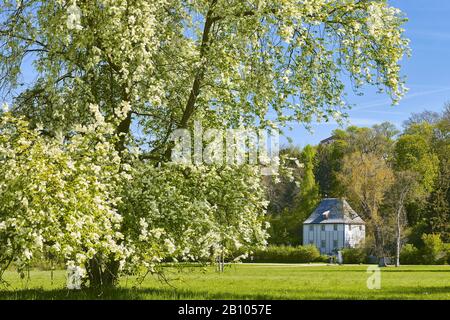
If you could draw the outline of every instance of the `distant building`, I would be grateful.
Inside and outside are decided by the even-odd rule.
[[[329,137],[319,142],[321,143],[318,144],[323,145],[328,145],[334,142],[335,141],[335,137],[334,136],[330,136],[332,137]]]
[[[303,224],[303,245],[311,244],[316,246],[322,254],[336,254],[337,251],[343,248],[355,247],[365,240],[365,223],[344,199],[330,198],[324,198],[308,219]]]

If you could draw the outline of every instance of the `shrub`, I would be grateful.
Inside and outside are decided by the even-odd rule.
[[[400,263],[409,265],[416,264],[420,264],[421,262],[420,251],[414,245],[410,244],[406,244],[402,249],[401,253],[400,254]]]
[[[446,243],[445,245],[446,259],[446,263],[449,264],[450,264],[450,243]]]
[[[328,263],[330,262],[330,256],[326,255],[322,255],[313,262]]]
[[[253,259],[249,258],[245,261],[249,262],[264,263],[305,263],[323,261],[320,254],[319,250],[315,246],[311,245],[307,245],[305,246],[299,246],[295,247],[287,246],[269,246],[264,250],[258,250],[252,255]]]
[[[346,264],[361,264],[366,262],[366,253],[364,249],[362,248],[346,248],[342,250],[343,263]]]
[[[422,238],[424,245],[421,251],[422,260],[424,264],[444,264],[446,261],[446,247],[440,238],[440,234],[423,234]]]

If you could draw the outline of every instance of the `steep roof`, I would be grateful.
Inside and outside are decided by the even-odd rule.
[[[321,140],[319,144],[329,144],[333,142],[334,142],[335,138],[334,136],[331,136],[325,139]]]
[[[365,223],[344,199],[332,198],[324,198],[320,203],[307,220],[305,220],[304,224],[327,224],[331,223],[354,224],[365,224]]]

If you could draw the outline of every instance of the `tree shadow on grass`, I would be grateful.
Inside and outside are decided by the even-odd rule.
[[[324,290],[298,289],[276,290],[271,294],[244,294],[224,292],[222,293],[214,293],[196,290],[169,288],[118,288],[101,291],[89,289],[85,289],[77,291],[71,291],[64,289],[55,289],[51,290],[39,289],[5,290],[0,290],[0,300],[228,300],[232,299],[239,300],[262,300],[285,299],[302,299],[315,300],[324,299],[359,300],[396,299],[449,299],[450,291],[450,286],[440,287],[434,287],[430,286],[422,287],[402,287],[392,288],[383,288],[380,290],[356,290],[352,289]]]
[[[270,295],[258,294],[250,295],[231,293],[212,293],[205,291],[195,291],[186,289],[166,288],[117,288],[100,291],[98,290],[87,289],[72,291],[65,289],[55,289],[51,290],[39,289],[4,290],[0,290],[0,300],[150,300],[154,299],[159,300],[194,300],[198,299],[203,300],[225,300],[229,299],[250,300],[254,299],[263,300],[269,300],[274,298]]]
[[[406,287],[402,286],[397,288],[390,288],[382,289],[381,292],[385,294],[400,295],[406,294],[409,295],[414,295],[421,299],[426,297],[426,295],[440,295],[444,294],[447,295],[446,299],[450,299],[450,286],[441,286],[437,287],[433,286],[422,286]]]

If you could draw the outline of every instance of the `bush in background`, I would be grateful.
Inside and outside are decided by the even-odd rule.
[[[442,264],[446,263],[447,257],[446,246],[441,239],[439,234],[425,234],[421,237],[424,244],[421,255],[424,264]]]
[[[294,247],[288,246],[269,246],[264,250],[258,250],[246,260],[246,262],[265,263],[299,263],[322,262],[327,261],[327,257],[321,256],[319,250],[315,246],[311,245],[304,246],[298,246]]]
[[[403,248],[401,252],[400,259],[401,264],[421,264],[430,265],[434,264],[438,265],[445,264],[450,264],[450,244],[447,244],[442,241],[439,234],[425,234],[421,237],[423,245],[420,249],[411,244],[406,244]]]
[[[445,245],[446,259],[446,263],[450,265],[450,243],[446,243]]]
[[[346,248],[341,251],[342,252],[343,262],[345,264],[361,264],[366,263],[367,259],[367,255],[364,249],[365,248]]]
[[[410,244],[406,244],[402,249],[402,250],[400,254],[400,263],[408,265],[419,264],[421,263],[420,251],[414,245]]]

